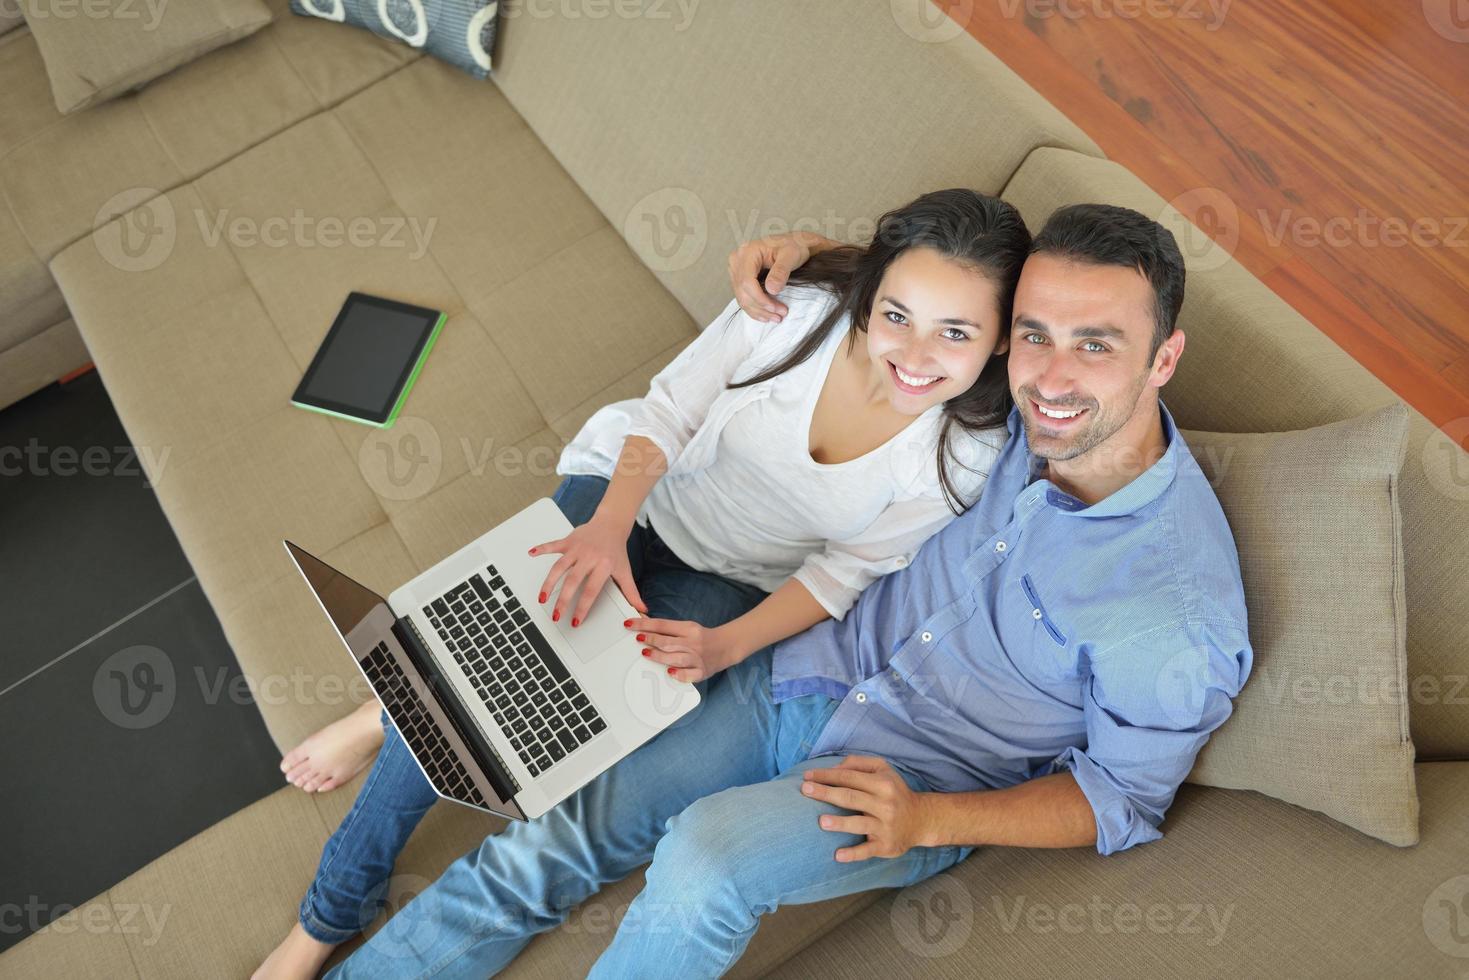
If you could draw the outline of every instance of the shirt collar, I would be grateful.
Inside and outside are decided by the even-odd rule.
[[[1171,415],[1160,399],[1159,408],[1167,449],[1157,461],[1127,484],[1096,504],[1089,507],[1083,506],[1073,497],[1053,487],[1047,493],[1048,501],[1063,512],[1076,516],[1096,518],[1118,516],[1134,513],[1156,500],[1173,482],[1177,473],[1179,454],[1184,448]],[[1007,421],[1010,437],[1017,440],[1027,465],[1027,486],[1034,482],[1046,465],[1046,460],[1030,455],[1018,407],[1013,407]]]

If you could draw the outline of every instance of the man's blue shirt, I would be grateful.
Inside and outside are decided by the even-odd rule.
[[[1090,507],[1037,476],[1045,462],[1031,457],[1017,410],[1008,419],[1009,437],[977,503],[924,544],[909,567],[874,582],[841,621],[829,620],[775,647],[771,684],[775,701],[822,692],[840,703],[810,755],[877,755],[923,776],[934,790],[950,792],[1003,787],[1064,769],[1072,771],[1097,816],[1097,848],[1103,855],[1161,837],[1158,825],[1210,733],[1226,720],[1253,663],[1237,551],[1219,502],[1163,406],[1159,407],[1168,448],[1156,463],[1108,498]]]

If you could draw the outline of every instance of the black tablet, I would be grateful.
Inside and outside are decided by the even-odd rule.
[[[392,426],[446,318],[441,312],[352,291],[347,298],[290,401],[300,407],[384,428]]]

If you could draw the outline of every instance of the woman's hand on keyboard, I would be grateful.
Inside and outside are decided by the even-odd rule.
[[[737,663],[747,655],[733,633],[724,627],[708,628],[695,622],[647,618],[634,618],[624,622],[625,627],[638,631],[636,639],[643,644],[642,655],[667,667],[669,675],[680,681],[695,682],[706,678]]]
[[[584,620],[609,577],[615,582],[630,605],[646,614],[647,608],[640,596],[630,568],[627,552],[628,529],[608,519],[594,517],[588,523],[578,526],[564,538],[544,543],[529,549],[532,556],[559,552],[561,556],[551,568],[541,587],[538,599],[543,605],[560,582],[560,590],[553,608],[552,619],[558,622],[569,615],[571,626],[576,627]],[[577,601],[573,608],[570,603],[575,596]]]

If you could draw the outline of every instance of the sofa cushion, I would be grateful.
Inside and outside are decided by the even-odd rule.
[[[269,23],[272,12],[259,0],[194,0],[185,4],[142,5],[110,3],[107,16],[86,15],[75,5],[54,0],[23,0],[27,21],[43,55],[56,106],[63,113],[71,113],[105,101],[148,82],[212,50],[249,35]]]
[[[1312,813],[1252,792],[1183,786],[1169,814],[1169,834],[1162,840],[1103,858],[1090,849],[980,848],[949,872],[881,898],[768,974],[782,980],[838,980],[855,974],[895,978],[1054,977],[1461,977],[1469,945],[1462,923],[1469,887],[1463,857],[1469,853],[1469,821],[1463,820],[1463,800],[1469,797],[1469,763],[1419,763],[1416,777],[1423,796],[1423,840],[1414,849],[1393,848]]]
[[[1409,410],[1399,403],[1359,418],[1303,431],[1265,434],[1225,434],[1184,431],[1183,435],[1221,502],[1239,550],[1255,664],[1227,722],[1207,743],[1190,774],[1191,783],[1254,790],[1326,814],[1365,833],[1400,846],[1418,842],[1418,812],[1405,683],[1403,567],[1397,493]]]
[[[1304,429],[1356,416],[1399,400],[1393,393],[1131,173],[1118,164],[1059,149],[1041,149],[1032,154],[1003,192],[1036,230],[1059,205],[1093,201],[1132,207],[1167,224],[1188,245],[1189,281],[1180,323],[1187,336],[1187,350],[1163,394],[1180,427],[1221,432],[1275,432]],[[1453,441],[1466,437],[1463,423],[1450,435],[1439,431],[1417,412],[1412,412],[1399,488],[1407,611],[1408,689],[1412,735],[1419,759],[1469,759],[1469,616],[1465,615],[1465,582],[1469,580],[1469,455]]]
[[[422,50],[478,78],[487,78],[492,66],[492,56],[499,18],[499,0],[410,0],[393,4],[380,3],[376,0],[291,0],[292,13],[352,25]]]

